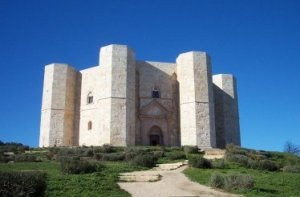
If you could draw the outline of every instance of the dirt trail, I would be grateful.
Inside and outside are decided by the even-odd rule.
[[[215,190],[206,186],[190,181],[182,172],[186,167],[186,166],[179,165],[177,169],[173,170],[161,170],[161,168],[155,168],[151,170],[135,172],[131,173],[124,173],[128,176],[132,175],[140,182],[120,182],[118,183],[120,187],[130,193],[134,197],[237,197],[237,195],[230,194]],[[153,181],[153,175],[157,175],[161,180],[154,182],[146,182],[148,175],[149,179]]]

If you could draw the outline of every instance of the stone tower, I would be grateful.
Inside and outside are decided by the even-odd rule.
[[[213,75],[214,88],[215,108],[215,113],[219,115],[216,116],[216,122],[217,146],[224,149],[227,143],[232,143],[240,146],[240,133],[239,122],[238,103],[236,85],[236,81],[233,75],[225,74]]]
[[[180,96],[180,114],[181,136],[181,145],[196,145],[203,148],[212,147],[216,147],[215,121],[212,83],[212,79],[210,61],[208,55],[203,52],[187,52],[179,55],[177,59],[177,67]]]
[[[107,126],[110,133],[110,144],[118,146],[135,145],[135,124],[136,120],[135,95],[135,63],[134,54],[127,46],[121,45],[110,45],[101,49],[100,54],[100,65],[106,68],[107,77],[110,83],[107,87],[107,98],[102,98],[107,100],[110,113],[106,115],[111,117],[109,122]]]
[[[72,145],[73,143],[74,122],[75,114],[75,107],[76,85],[77,73],[74,69],[66,64],[50,64],[45,67],[44,80],[43,98],[42,102],[41,121],[40,138],[39,145],[40,147],[47,146],[55,146]]]

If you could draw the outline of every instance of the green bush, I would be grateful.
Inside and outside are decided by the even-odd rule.
[[[90,173],[94,172],[99,171],[105,166],[99,162],[95,161],[87,161],[77,160],[72,158],[68,158],[66,157],[62,159],[61,158],[60,164],[61,162],[61,170],[63,173],[70,174],[79,174]]]
[[[15,155],[14,161],[17,162],[40,162],[41,160],[36,157],[38,156],[34,155],[30,155],[22,154],[18,154],[20,155]]]
[[[196,168],[211,168],[211,162],[208,160],[204,158],[202,157],[204,156],[198,155],[189,155],[188,160],[189,165]]]
[[[222,175],[218,174],[213,174],[210,179],[210,186],[216,188],[224,188],[224,177]]]
[[[287,165],[289,166],[284,166],[283,169],[284,172],[299,173],[300,173],[300,165],[293,165],[295,166],[291,165]]]
[[[153,156],[157,159],[162,158],[160,157],[164,157],[165,154],[164,151],[153,151]]]
[[[19,153],[23,153],[27,150],[29,150],[29,146],[21,144],[22,143],[9,142],[5,143],[3,141],[0,145],[0,152],[10,152]]]
[[[101,159],[103,161],[123,161],[125,158],[125,153],[103,153]]]
[[[263,170],[274,171],[278,170],[278,168],[275,162],[274,162],[270,160],[261,160],[260,162],[259,160],[259,165],[258,169]]]
[[[9,197],[18,196],[26,196],[39,197],[44,196],[45,192],[47,186],[46,181],[47,178],[46,173],[38,171],[28,171],[24,172],[16,171],[12,171],[8,172],[0,172],[0,196],[5,196]]]
[[[180,151],[175,151],[173,152],[166,152],[165,156],[171,160],[173,160],[186,159],[186,154],[184,152]]]
[[[86,157],[93,157],[94,155],[93,149],[91,148],[89,148],[85,150],[84,155]]]
[[[146,155],[144,154],[150,155],[148,154],[153,155],[152,151],[150,154],[150,148],[146,147],[127,147],[125,150],[125,160],[128,161],[133,161],[135,158],[136,157],[140,155]],[[154,156],[158,159],[158,157],[159,155]],[[153,150],[155,150],[154,148]],[[159,150],[158,148],[157,150]]]
[[[102,160],[103,154],[101,153],[94,153],[93,158],[96,160]]]
[[[232,174],[224,177],[224,186],[225,190],[229,191],[233,190],[244,189],[252,189],[254,186],[254,180],[251,176],[243,174]]]
[[[247,167],[250,168],[255,169],[259,169],[259,161],[254,160],[249,158],[248,160]]]
[[[154,167],[156,163],[157,160],[153,155],[149,154],[140,154],[136,156],[131,160],[131,162],[132,164],[138,166],[147,167],[151,168],[149,167]]]
[[[211,167],[217,169],[224,169],[225,167],[225,163],[223,159],[217,159],[219,160],[215,160],[211,161]]]
[[[183,147],[180,147],[175,146],[171,147],[165,147],[165,151],[168,152],[179,151],[183,151]]]
[[[138,154],[142,154],[143,153],[131,152],[126,152],[125,155],[125,160],[128,161],[132,161]]]
[[[108,144],[104,144],[100,149],[101,152],[104,153],[110,153],[114,152],[114,150],[113,146],[112,146]]]
[[[225,157],[227,161],[238,163],[244,166],[247,166],[248,162],[248,158],[249,159],[247,156],[239,154],[226,153],[226,157]]]
[[[184,146],[183,149],[185,153],[185,154],[198,153],[198,147],[196,146]]]

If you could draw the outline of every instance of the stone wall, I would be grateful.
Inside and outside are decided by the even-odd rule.
[[[110,100],[108,99],[111,85],[111,81],[109,77],[108,79],[109,74],[106,74],[109,69],[102,67],[98,66],[87,69],[81,71],[82,77],[80,113],[80,121],[79,144],[82,145],[101,145],[106,143],[110,143],[110,137],[109,133],[110,123],[110,116],[107,114],[110,114]],[[88,103],[88,96],[93,96],[93,103]],[[91,129],[88,129],[89,121],[92,125]]]
[[[137,64],[137,68],[139,76],[139,118],[140,122],[138,123],[139,127],[137,130],[137,137],[139,144],[145,144],[149,145],[149,137],[151,128],[156,127],[160,127],[163,139],[162,144],[169,146],[179,145],[178,139],[179,135],[178,112],[176,109],[178,109],[178,88],[177,78],[173,76],[176,75],[176,64],[172,63],[150,62],[139,61]],[[159,91],[160,97],[158,98],[152,98],[152,92],[154,89]]]

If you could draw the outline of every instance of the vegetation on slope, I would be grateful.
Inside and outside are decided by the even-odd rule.
[[[225,160],[216,160],[211,163],[224,163],[223,167],[219,168],[214,167],[210,168],[187,168],[184,172],[190,179],[201,184],[223,189],[235,193],[243,194],[250,197],[267,196],[300,196],[300,171],[298,170],[300,165],[300,158],[292,154],[287,153],[273,152],[259,151],[241,148],[232,145],[227,147]]]
[[[152,167],[158,162],[168,162],[180,159],[185,159],[183,148],[145,147],[114,147],[107,145],[99,147],[64,147],[42,148],[30,149],[26,147],[21,149],[23,145],[14,143],[9,144],[9,148],[3,143],[4,146],[0,147],[1,153],[0,162],[0,173],[4,173],[7,178],[14,176],[20,177],[25,172],[29,171],[33,173],[47,173],[47,178],[46,185],[45,196],[112,196],[120,197],[125,196],[131,196],[126,192],[121,190],[117,184],[119,173],[146,169]],[[16,182],[11,186],[17,186],[25,189],[16,191],[18,193],[13,193],[9,188],[5,188],[6,182],[0,182],[0,196],[37,196],[32,192],[22,193],[27,187],[24,181]],[[10,192],[10,195],[7,195],[6,191]],[[40,182],[45,181],[42,178]],[[40,192],[38,196],[42,196]],[[36,188],[29,188],[34,190]]]

